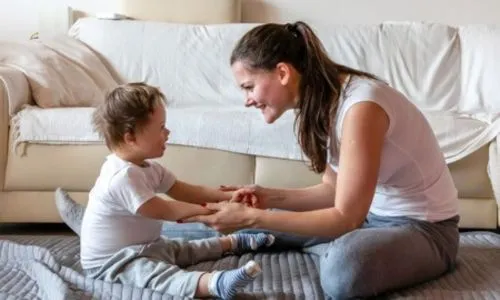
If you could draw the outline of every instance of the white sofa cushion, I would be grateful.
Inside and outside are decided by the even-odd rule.
[[[375,74],[406,95],[414,103],[424,110],[431,111],[446,111],[454,108],[460,97],[460,49],[458,45],[458,35],[456,29],[447,25],[430,23],[396,22],[390,22],[377,25],[358,25],[317,27],[317,33],[332,58],[337,62]]]
[[[479,24],[459,27],[461,55],[461,76],[462,100],[459,106],[462,111],[468,111],[472,113],[483,111],[493,114],[500,114],[500,61],[499,57],[500,49],[500,26],[496,25]]]
[[[229,66],[229,56],[236,42],[242,35],[257,24],[192,25],[150,22],[122,21],[118,22],[98,20],[88,18],[79,20],[70,30],[70,35],[80,39],[101,54],[126,81],[145,81],[160,87],[175,107],[187,107],[195,105],[212,106],[242,105],[244,95],[238,90]],[[344,26],[314,27],[331,57],[340,63],[359,68],[373,73],[381,77],[406,94],[423,109],[437,111],[454,109],[459,101],[460,95],[460,49],[457,29],[446,25],[417,23],[388,23],[379,26],[375,25]]]
[[[235,83],[229,64],[229,56],[235,41],[253,25],[247,24],[215,25],[193,25],[138,21],[111,21],[91,19],[87,18],[79,20],[70,30],[70,35],[80,39],[98,52],[125,81],[144,81],[161,88],[172,107],[215,106],[219,107],[243,105],[243,95]]]

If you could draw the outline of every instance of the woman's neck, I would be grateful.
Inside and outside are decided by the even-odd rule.
[[[351,76],[351,74],[344,73],[340,73],[342,74],[339,74],[338,79],[339,77],[339,81],[342,86],[348,83],[349,80]]]

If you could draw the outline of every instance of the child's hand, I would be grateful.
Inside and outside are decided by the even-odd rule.
[[[198,216],[206,215],[210,215],[216,212],[216,211],[206,208],[207,204],[203,204],[201,205],[194,205],[195,209],[190,210],[185,212],[177,221],[177,223],[182,223],[182,219]]]
[[[204,204],[203,206],[202,204],[202,209],[201,211],[196,213],[196,215],[209,215],[214,213],[216,211],[211,210],[207,208],[206,209],[206,204]]]
[[[242,188],[241,189],[234,191],[231,198],[229,202],[234,202],[241,203],[249,207],[259,208],[259,202],[257,196],[250,189]]]

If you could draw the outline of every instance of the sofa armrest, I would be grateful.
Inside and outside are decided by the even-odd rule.
[[[2,103],[2,109],[6,109],[10,118],[23,108],[24,105],[33,104],[31,93],[31,91],[28,80],[23,72],[13,68],[4,66],[0,66],[0,88],[3,99],[6,103],[5,102],[6,107]]]
[[[21,109],[25,105],[31,103],[31,94],[29,84],[24,74],[20,71],[8,67],[0,66],[0,146],[0,190],[4,190],[6,168],[8,152],[9,140],[8,142],[10,118]]]
[[[5,182],[5,176],[7,159],[8,151],[9,143],[8,145],[9,123],[9,107],[7,97],[7,91],[4,82],[0,79],[0,146],[0,191],[3,191]]]

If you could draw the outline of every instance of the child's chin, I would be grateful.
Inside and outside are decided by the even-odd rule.
[[[163,151],[153,154],[152,154],[147,158],[152,159],[161,158],[163,156],[165,151],[163,149]]]

